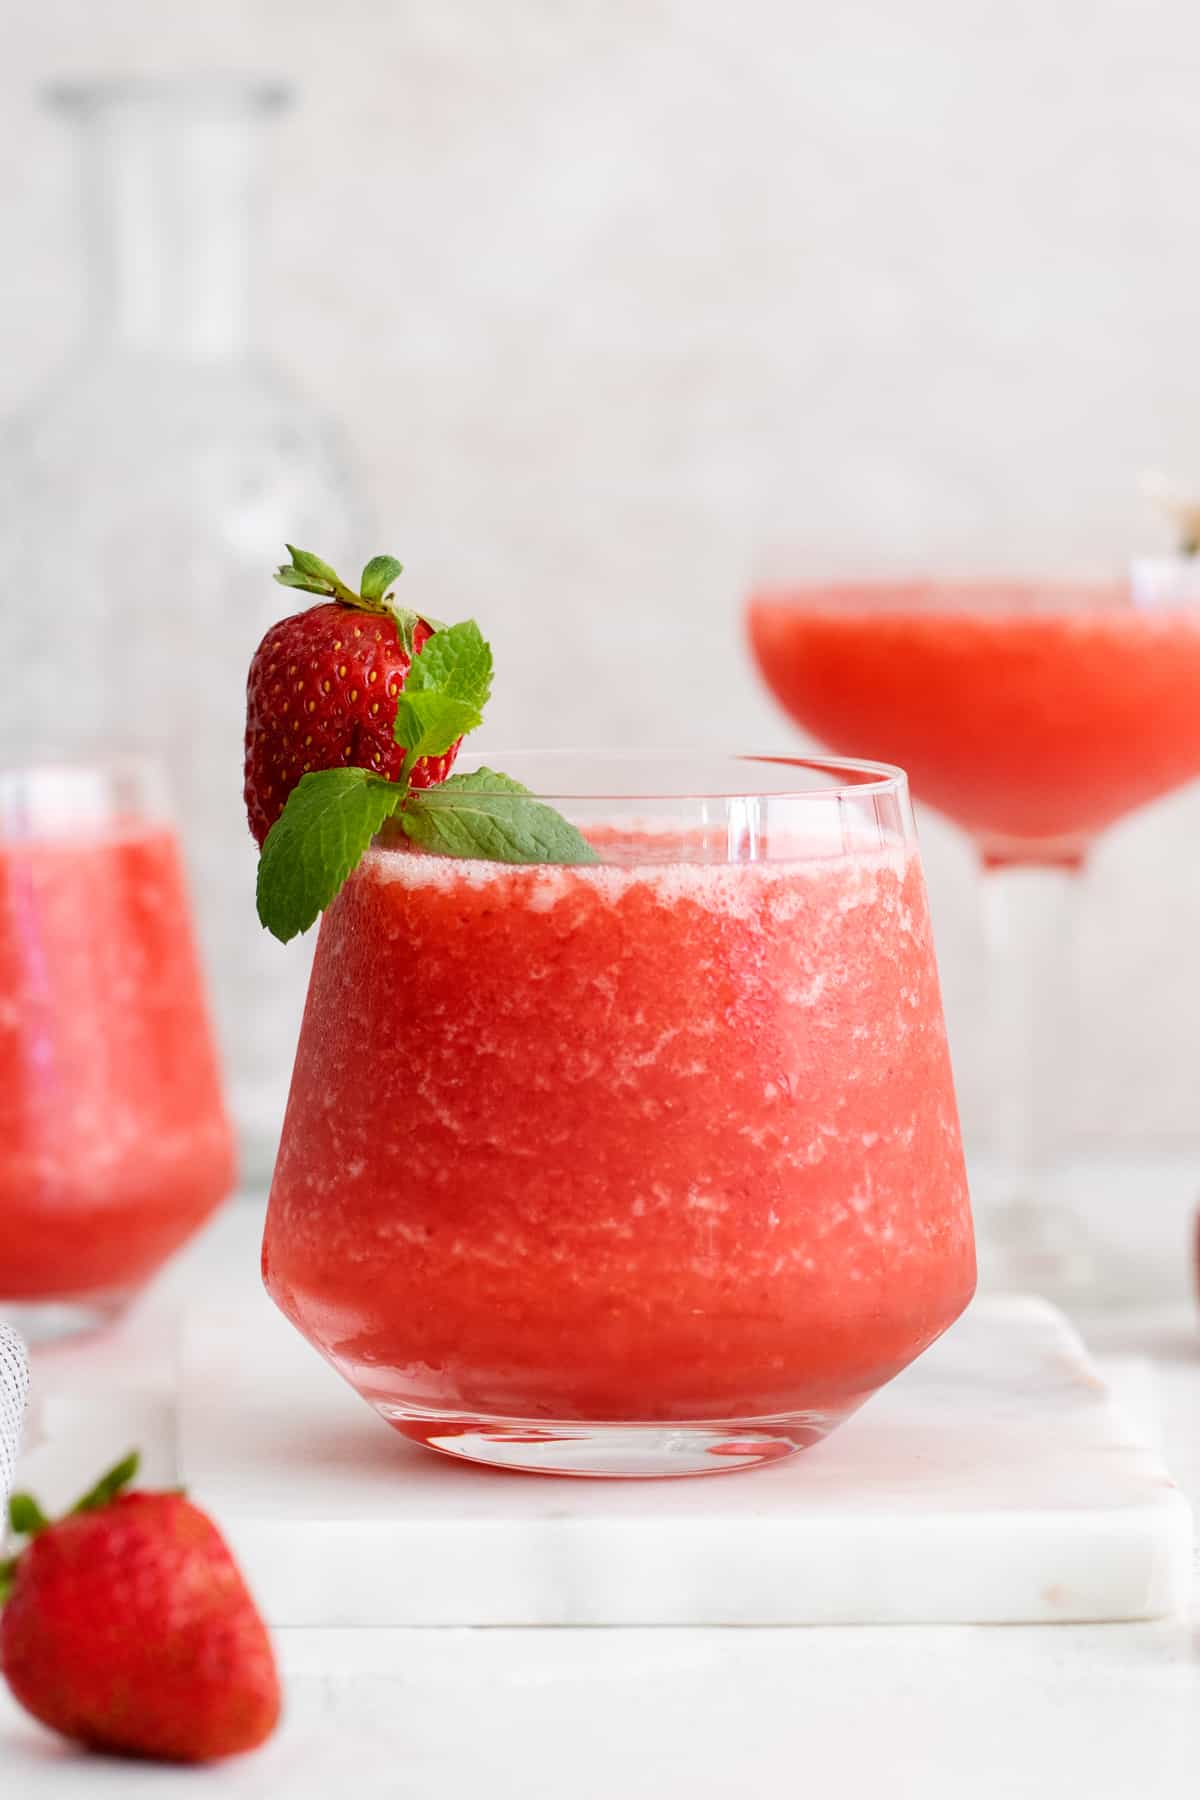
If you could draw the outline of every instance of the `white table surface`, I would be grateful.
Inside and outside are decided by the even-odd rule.
[[[153,1800],[192,1792],[221,1800],[324,1800],[341,1790],[359,1800],[454,1800],[484,1791],[531,1800],[667,1800],[798,1792],[906,1800],[1011,1800],[1080,1794],[1091,1800],[1164,1800],[1194,1793],[1200,1780],[1200,1603],[1185,1616],[1144,1624],[1014,1627],[921,1627],[285,1630],[275,1634],[286,1688],[287,1716],[273,1741],[256,1755],[201,1772],[103,1761],[76,1752],[44,1733],[0,1693],[0,1800]],[[1083,1324],[1100,1357],[1153,1358],[1153,1383],[1139,1364],[1111,1364],[1160,1438],[1170,1470],[1194,1502],[1200,1503],[1200,1320],[1184,1302]],[[151,1305],[219,1291],[224,1304],[251,1290],[257,1273],[240,1248],[245,1214],[218,1220],[159,1282]],[[103,1357],[97,1357],[94,1432],[103,1434]],[[140,1329],[136,1316],[127,1327],[126,1352]],[[173,1371],[154,1371],[167,1392]]]

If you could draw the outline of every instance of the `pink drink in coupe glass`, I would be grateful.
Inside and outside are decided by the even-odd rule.
[[[323,921],[267,1222],[263,1267],[275,1301],[359,1391],[407,1436],[479,1459],[579,1473],[685,1473],[759,1462],[818,1439],[935,1339],[966,1305],[975,1284],[971,1228],[925,895],[901,777],[840,771],[862,791],[786,794],[831,779],[820,766],[729,761],[722,779],[771,787],[765,799],[705,801],[709,826],[656,836],[637,821],[588,830],[604,861],[580,867],[508,867],[376,847],[352,876]],[[659,802],[563,800],[553,801],[587,830],[592,817],[661,812]]]
[[[1064,1076],[1076,1059],[1061,1030],[1074,1011],[1063,978],[1071,963],[1072,878],[1100,833],[1131,812],[1200,776],[1200,606],[1183,599],[1139,606],[1124,588],[1013,580],[1007,582],[810,584],[761,591],[750,601],[748,623],[754,654],[772,691],[796,722],[837,752],[887,757],[907,768],[914,793],[971,834],[985,869],[984,916],[989,991],[993,1169],[976,1187],[984,1280],[1043,1292],[1073,1304],[1130,1299],[1130,1257],[1096,1241],[1087,1210],[1060,1179]]]
[[[229,1192],[233,1179],[233,1152],[193,940],[179,845],[169,823],[145,808],[140,770],[78,769],[14,771],[0,776],[4,802],[0,831],[0,1308],[33,1336],[97,1322],[118,1308]]]
[[[771,690],[797,722],[839,753],[881,755],[906,767],[915,794],[972,833],[987,855],[1010,861],[1073,861],[1116,819],[1200,775],[1200,607],[1138,608],[1122,590],[1014,583],[818,587],[762,592],[751,603],[749,619],[753,649]]]

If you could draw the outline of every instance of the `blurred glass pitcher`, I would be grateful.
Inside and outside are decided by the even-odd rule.
[[[6,717],[27,758],[99,750],[114,741],[153,749],[167,764],[177,798],[247,1178],[264,1180],[273,1157],[306,979],[307,953],[298,944],[286,952],[259,932],[252,903],[256,859],[240,800],[245,668],[262,633],[278,614],[278,595],[266,575],[286,539],[319,542],[335,558],[366,540],[366,523],[357,510],[337,434],[254,348],[251,271],[262,129],[287,98],[276,84],[235,80],[119,81],[57,88],[50,97],[77,134],[89,305],[84,338],[49,390],[10,430],[0,453],[0,550],[21,591],[38,601],[10,617]]]

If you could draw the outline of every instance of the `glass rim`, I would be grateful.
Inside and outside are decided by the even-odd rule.
[[[150,754],[119,750],[90,756],[86,754],[10,759],[0,745],[0,835],[22,838],[47,836],[124,817],[165,821],[173,819],[168,777],[163,762]]]
[[[747,601],[752,609],[757,604],[811,608],[816,605],[865,611],[900,610],[946,614],[973,612],[1024,614],[1033,610],[1120,610],[1137,606],[1130,575],[1042,574],[1000,571],[969,574],[911,574],[891,576],[880,574],[788,577],[771,574],[751,582]]]
[[[907,773],[897,765],[866,759],[781,752],[747,752],[678,748],[637,750],[570,747],[535,749],[527,747],[461,752],[454,769],[483,765],[520,777],[508,764],[561,761],[610,768],[623,763],[640,768],[686,769],[725,763],[735,768],[741,765],[763,765],[778,769],[808,770],[835,777],[849,777],[832,785],[797,785],[765,786],[751,781],[714,785],[710,782],[645,783],[636,781],[616,788],[609,782],[586,781],[540,783],[528,789],[534,798],[549,803],[610,801],[622,804],[693,801],[809,801],[827,804],[841,799],[861,801],[908,793]]]
[[[20,751],[0,735],[0,780],[5,782],[50,774],[83,781],[99,775],[106,777],[144,776],[152,780],[162,778],[165,768],[164,759],[153,750],[119,745],[108,749],[92,751],[85,747],[62,752],[29,755]]]
[[[246,105],[264,112],[281,110],[291,105],[295,90],[288,81],[271,76],[214,71],[162,75],[121,75],[55,79],[41,86],[41,98],[48,107],[65,112],[88,113],[108,105],[152,105],[185,101]]]

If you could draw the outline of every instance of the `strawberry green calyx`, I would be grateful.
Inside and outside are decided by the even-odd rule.
[[[403,566],[396,558],[386,555],[381,555],[373,558],[365,565],[360,580],[360,594],[365,600],[381,604],[392,599],[391,586],[403,571]]]
[[[314,555],[288,544],[287,548],[291,558],[290,564],[281,564],[273,578],[282,585],[322,597],[336,599],[344,604],[369,610],[360,596],[343,583],[333,568]]]
[[[110,1469],[82,1496],[69,1508],[67,1517],[98,1510],[116,1498],[135,1479],[140,1463],[139,1453],[133,1450]],[[37,1500],[29,1493],[19,1492],[12,1495],[8,1509],[8,1525],[11,1536],[32,1539],[56,1523],[44,1513]],[[0,1604],[9,1596],[20,1552],[0,1562]]]
[[[133,1450],[103,1475],[70,1509],[72,1515],[98,1510],[115,1498],[134,1480],[140,1465],[140,1454]]]
[[[442,629],[440,622],[425,614],[402,606],[395,599],[392,586],[403,571],[403,565],[394,557],[387,555],[374,556],[363,568],[358,592],[348,586],[331,566],[312,553],[287,544],[291,561],[276,570],[274,579],[286,587],[331,600],[363,612],[388,615],[394,620],[401,645],[409,656],[413,656],[415,627],[422,621],[434,632]]]

